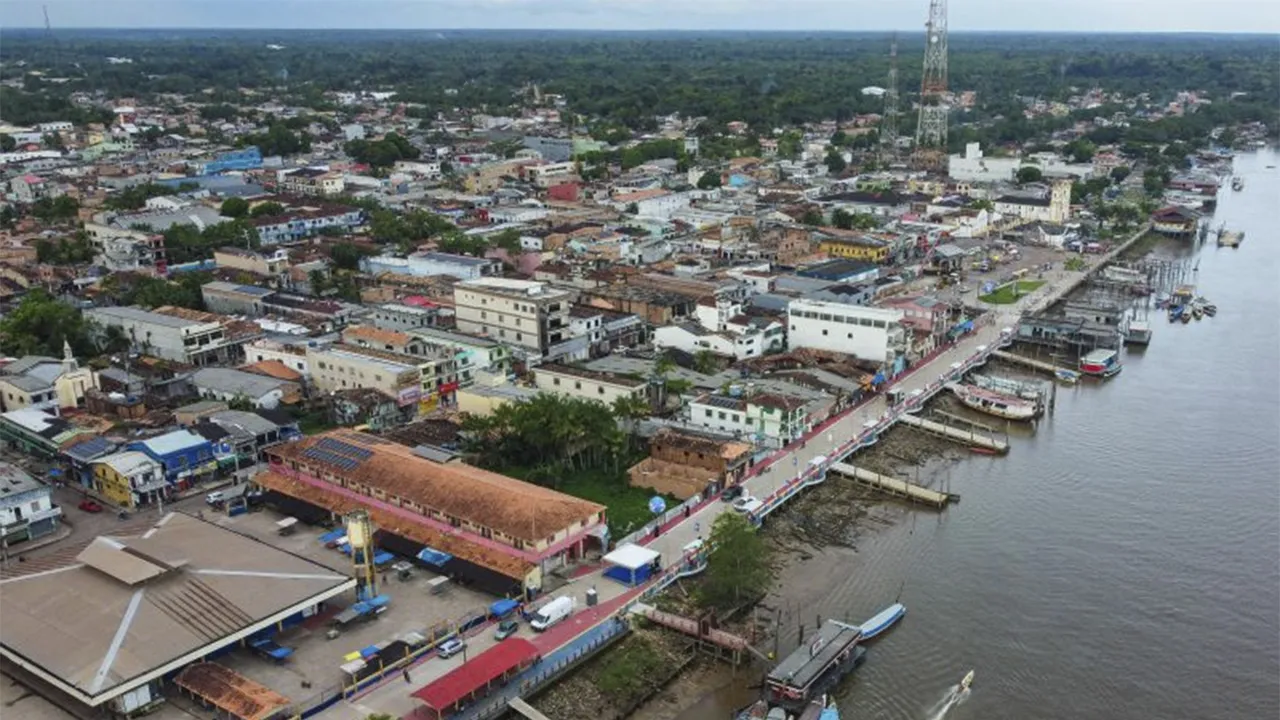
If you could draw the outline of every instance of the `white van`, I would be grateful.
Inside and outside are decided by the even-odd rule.
[[[575,608],[575,599],[570,596],[560,596],[541,606],[535,613],[529,625],[536,631],[545,631],[570,615]]]

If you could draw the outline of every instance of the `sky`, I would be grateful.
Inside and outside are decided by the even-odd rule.
[[[243,28],[442,29],[453,28],[655,30],[817,30],[847,31],[922,30],[929,0],[43,0],[0,0],[0,27],[38,27],[44,24],[42,5],[47,6],[53,28]],[[949,23],[953,31],[1235,32],[1280,33],[1280,0],[950,0]]]

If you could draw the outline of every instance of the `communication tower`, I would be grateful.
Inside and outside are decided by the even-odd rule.
[[[884,116],[881,124],[880,137],[881,163],[888,165],[897,160],[898,118],[899,112],[898,75],[897,34],[893,33],[890,49],[890,64],[887,85],[884,97]]]
[[[918,156],[926,164],[935,166],[945,157],[948,131],[947,81],[948,49],[947,16],[946,0],[931,0],[926,28],[926,38],[918,124],[916,131],[916,145]]]
[[[355,578],[357,582],[356,591],[357,601],[370,600],[378,595],[376,567],[374,561],[375,548],[374,543],[374,524],[365,510],[357,510],[345,515],[347,538],[350,548]]]

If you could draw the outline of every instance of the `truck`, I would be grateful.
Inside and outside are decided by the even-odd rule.
[[[535,613],[529,625],[536,631],[541,632],[546,630],[566,618],[573,612],[575,605],[574,597],[568,596],[560,596],[543,605]]]

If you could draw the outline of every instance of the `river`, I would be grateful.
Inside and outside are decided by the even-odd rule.
[[[1145,351],[1124,354],[1125,371],[1111,380],[1060,388],[1056,410],[1030,435],[1014,434],[1008,457],[973,456],[950,466],[950,488],[964,499],[940,516],[887,507],[901,519],[886,529],[866,533],[855,550],[830,547],[811,560],[795,562],[782,573],[783,590],[769,604],[799,608],[811,629],[816,616],[865,619],[899,595],[909,609],[905,621],[872,646],[866,665],[841,684],[837,695],[844,717],[861,719],[1098,718],[1113,720],[1227,720],[1280,717],[1280,265],[1276,204],[1280,189],[1280,155],[1269,152],[1239,156],[1235,168],[1247,179],[1244,191],[1224,190],[1213,221],[1247,233],[1240,249],[1162,245],[1158,252],[1200,255],[1197,285],[1219,308],[1218,316],[1182,326],[1153,315],[1154,339]],[[681,720],[721,718],[750,695],[739,680],[682,712]],[[977,671],[973,690],[957,705],[939,704],[969,669]],[[782,633],[783,654],[796,647],[796,631]]]

